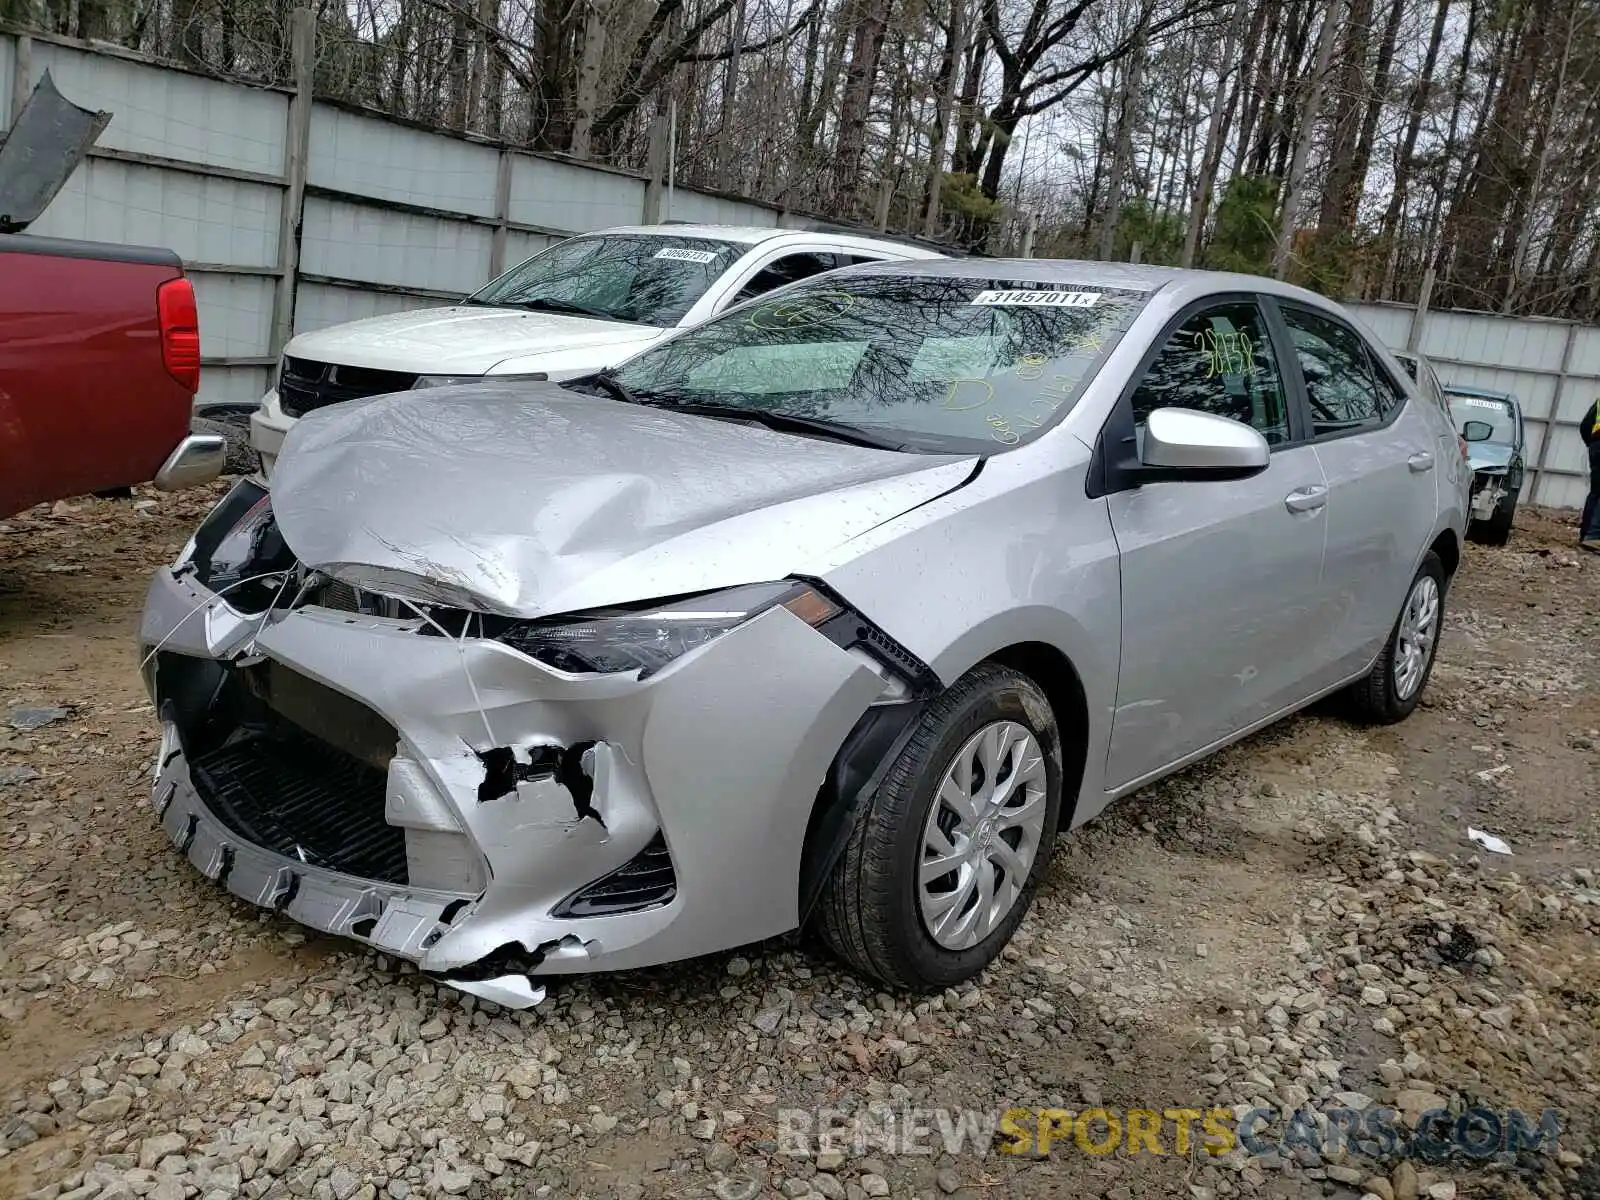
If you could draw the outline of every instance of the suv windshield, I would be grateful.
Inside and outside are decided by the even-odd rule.
[[[572,237],[521,263],[468,298],[466,303],[562,312],[659,327],[674,327],[711,285],[747,247],[720,240],[662,235],[600,235]]]
[[[1458,431],[1462,430],[1468,420],[1483,421],[1493,426],[1494,432],[1486,441],[1506,445],[1514,445],[1516,440],[1516,425],[1514,411],[1507,401],[1492,398],[1448,393],[1447,397]]]
[[[754,419],[793,417],[854,429],[905,449],[955,453],[992,452],[1026,441],[1074,405],[1112,344],[1146,302],[1144,293],[1073,284],[870,273],[827,277],[780,290],[635,356],[610,376],[641,403],[710,407],[731,412],[748,411]]]

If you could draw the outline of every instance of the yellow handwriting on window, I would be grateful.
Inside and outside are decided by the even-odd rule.
[[[1248,335],[1237,330],[1220,331],[1214,330],[1195,331],[1190,335],[1194,349],[1205,357],[1208,379],[1221,375],[1253,375],[1257,369],[1253,355],[1253,343]]]
[[[977,379],[964,379],[958,378],[949,381],[946,393],[940,400],[940,407],[947,411],[968,411],[984,407],[994,399],[994,388],[988,381]],[[963,396],[963,389],[967,390]]]

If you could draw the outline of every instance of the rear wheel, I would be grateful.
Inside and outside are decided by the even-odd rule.
[[[1368,675],[1350,688],[1349,697],[1354,714],[1358,719],[1381,724],[1396,723],[1414,711],[1431,675],[1443,622],[1446,581],[1440,558],[1431,550],[1424,558],[1412,582],[1390,636]]]
[[[975,976],[997,957],[1023,918],[1047,866],[1059,819],[1063,766],[1057,726],[1047,699],[1030,678],[996,664],[976,667],[926,708],[909,742],[862,811],[820,900],[820,932],[836,953],[859,970],[895,985],[927,990],[947,987]]]

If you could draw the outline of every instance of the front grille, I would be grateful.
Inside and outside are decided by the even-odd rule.
[[[668,903],[676,896],[675,872],[663,835],[659,832],[629,863],[582,889],[556,907],[554,915],[568,918],[610,915],[636,911]]]
[[[284,413],[291,417],[300,417],[311,411],[342,402],[411,389],[418,378],[417,374],[325,363],[292,357],[284,357],[278,385],[279,402]]]
[[[407,863],[404,831],[385,822],[386,772],[326,742],[273,713],[266,722],[191,760],[191,777],[202,798],[221,821],[246,841],[298,861],[379,882],[406,884]]]

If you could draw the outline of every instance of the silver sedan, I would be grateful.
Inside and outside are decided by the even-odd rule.
[[[480,384],[374,398],[310,415],[289,436],[270,491],[242,481],[152,583],[141,629],[145,675],[163,724],[152,802],[171,839],[200,871],[246,899],[416,963],[428,974],[508,1006],[536,1003],[549,976],[699,956],[812,925],[852,965],[893,985],[937,989],[971,977],[995,959],[1024,916],[1057,838],[1121,796],[1333,691],[1362,719],[1392,723],[1413,711],[1428,681],[1463,532],[1456,431],[1377,341],[1332,302],[1262,278],[1076,262],[936,261],[848,268],[773,292],[597,375],[561,384]]]

